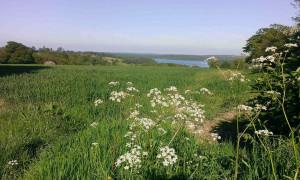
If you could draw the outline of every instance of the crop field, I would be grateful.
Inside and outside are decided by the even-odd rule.
[[[235,114],[235,108],[240,104],[244,103],[254,95],[250,90],[251,79],[255,77],[247,72],[242,72],[246,77],[241,76],[235,71],[181,67],[153,66],[48,66],[4,65],[0,68],[0,176],[4,179],[160,179],[231,179],[235,172],[235,155],[236,147],[234,137],[236,123],[233,121],[217,122],[218,117],[228,113]],[[268,178],[272,173],[271,165],[266,158],[268,154],[260,147],[240,147],[239,176],[244,179]],[[288,160],[289,146],[285,145],[275,149],[274,162],[281,174],[289,175],[288,167],[293,166]]]

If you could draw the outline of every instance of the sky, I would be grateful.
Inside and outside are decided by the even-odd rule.
[[[240,54],[247,39],[253,35],[258,29],[275,23],[287,25],[293,25],[292,17],[296,15],[296,10],[291,4],[293,0],[0,0],[0,46],[4,46],[7,41],[17,41],[29,46],[41,47],[45,46],[55,49],[60,46],[67,50],[84,51],[144,53],[177,54]]]

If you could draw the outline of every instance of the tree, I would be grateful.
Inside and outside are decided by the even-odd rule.
[[[266,48],[271,46],[275,46],[280,50],[284,49],[284,44],[286,44],[289,40],[288,41],[288,36],[285,32],[289,30],[290,28],[286,26],[282,25],[274,24],[267,28],[263,28],[258,30],[255,35],[254,35],[248,39],[246,45],[243,49],[244,49],[244,52],[249,53],[249,56],[245,60],[249,63],[253,59],[258,58],[258,57],[267,55],[266,51],[265,53]]]
[[[23,63],[27,64],[30,63],[34,63],[34,60],[32,54],[33,54],[33,50],[20,43],[9,41],[5,47],[4,48],[4,49],[6,56],[5,55],[6,59],[5,62],[8,63],[14,63],[12,64]]]

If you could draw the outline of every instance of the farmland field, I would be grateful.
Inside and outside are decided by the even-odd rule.
[[[222,138],[215,141],[201,137],[201,133],[194,133],[184,126],[172,124],[165,115],[171,115],[171,108],[162,110],[151,106],[149,94],[150,89],[157,88],[164,93],[166,88],[175,86],[180,94],[190,101],[202,104],[201,108],[205,117],[202,123],[213,121],[216,117],[224,112],[232,112],[236,106],[247,101],[252,95],[249,86],[250,82],[230,81],[226,78],[230,72],[221,70],[180,67],[155,66],[31,66],[29,65],[0,66],[0,177],[7,179],[21,178],[26,179],[147,179],[223,179],[232,177],[234,173],[235,145],[231,138],[226,139]],[[138,108],[142,116],[154,120],[155,124],[150,130],[139,134],[135,140],[135,145],[139,145],[145,153],[147,161],[142,161],[139,171],[135,169],[125,170],[129,167],[122,164],[118,166],[116,162],[120,156],[128,151],[126,135],[131,126],[129,118],[137,103],[142,106]],[[240,177],[249,178],[268,177],[272,171],[269,162],[261,160],[267,155],[260,149],[247,149],[241,148],[241,164]],[[156,161],[160,147],[169,146],[175,150],[177,161],[173,166],[165,166]],[[109,99],[112,91],[125,91],[129,84],[140,92],[135,92],[118,102]],[[274,160],[285,172],[289,165],[281,156],[286,155],[282,149],[278,151]],[[234,131],[235,124],[228,122],[224,128],[221,124],[215,131],[221,135],[225,130]],[[6,164],[12,160],[17,160],[18,164],[14,167]],[[155,130],[158,126],[166,132],[160,134]],[[96,99],[102,99],[98,106],[94,104]],[[109,85],[109,82],[120,82],[115,86]],[[200,88],[207,88],[211,93],[206,93]],[[246,77],[251,80],[252,74]]]

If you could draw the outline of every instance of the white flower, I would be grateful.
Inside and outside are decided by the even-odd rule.
[[[255,134],[262,136],[272,136],[273,134],[273,132],[269,131],[266,129],[265,130],[261,130],[255,131]]]
[[[253,108],[249,106],[243,105],[238,105],[237,108],[238,110],[243,111],[252,111]]]
[[[275,52],[277,49],[278,48],[273,46],[271,47],[267,47],[265,51],[266,52]]]
[[[137,118],[136,120],[138,121],[141,126],[147,130],[148,130],[152,127],[155,126],[156,123],[151,119],[147,118]]]
[[[255,105],[254,109],[257,110],[267,110],[267,107],[263,105],[259,104],[255,104]]]
[[[175,152],[175,149],[173,148],[168,147],[170,146],[165,146],[161,148],[160,147],[160,152],[157,156],[157,159],[161,159],[164,166],[168,166],[172,165],[176,163],[178,158]]]
[[[202,94],[213,95],[213,93],[206,88],[201,88],[200,91]]]
[[[131,168],[132,169],[137,169],[141,167],[141,154],[142,156],[141,150],[142,148],[138,145],[134,145],[132,149],[128,152],[120,156],[115,163],[116,166],[118,167],[122,165],[123,163],[125,164],[124,169],[127,170]]]
[[[8,162],[8,166],[9,165],[13,166],[18,165],[18,161],[16,160],[12,160]]]
[[[98,122],[93,122],[93,124],[92,122],[90,126],[93,126],[91,127],[96,128],[98,126]]]
[[[241,82],[243,82],[247,80],[248,81],[248,79],[246,79],[244,75],[239,72],[232,72],[230,71],[231,74],[229,78],[228,79],[229,81],[233,81],[237,80]]]
[[[100,99],[98,99],[94,101],[94,103],[96,107],[103,103],[104,102]]]
[[[213,138],[213,141],[216,141],[221,139],[221,135],[220,137],[217,133],[211,133],[211,137]]]
[[[177,92],[177,88],[174,86],[170,86],[170,87],[165,89],[165,91],[172,92]]]
[[[118,92],[117,91],[113,91],[112,93],[111,91],[111,95],[109,99],[112,101],[117,102],[121,102],[121,100],[125,99],[128,94],[122,91]]]
[[[280,96],[282,94],[273,90],[270,91],[266,91],[266,93],[274,96]]]
[[[284,46],[288,48],[294,48],[295,46],[295,48],[299,46],[295,43],[296,44],[291,43],[286,44]]]
[[[185,90],[185,94],[187,94],[191,93],[191,90]]]
[[[129,92],[139,92],[139,90],[134,87],[128,87],[125,89]]]
[[[128,86],[132,86],[134,84],[132,82],[128,82],[126,83]]]
[[[116,86],[120,84],[118,81],[114,81],[107,83],[111,86]]]
[[[97,142],[93,142],[92,145],[93,146],[98,146],[98,143]]]

